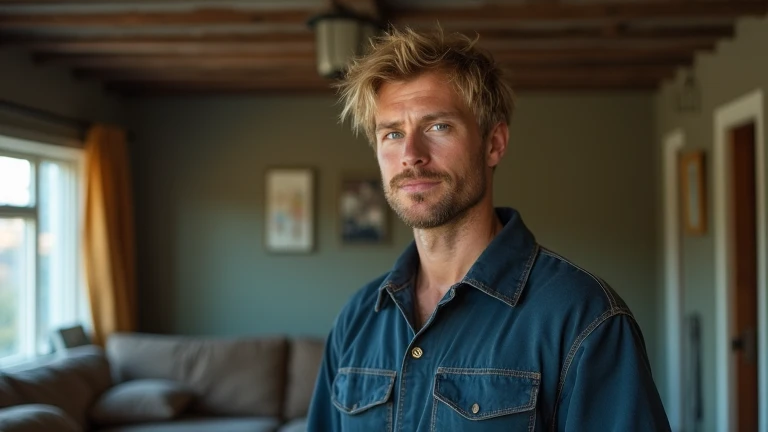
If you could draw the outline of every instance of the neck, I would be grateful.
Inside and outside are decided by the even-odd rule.
[[[419,290],[432,291],[441,298],[451,286],[461,280],[498,232],[503,228],[489,200],[484,200],[456,220],[446,225],[432,229],[420,230],[414,230],[414,236],[419,254],[420,262],[417,285]]]

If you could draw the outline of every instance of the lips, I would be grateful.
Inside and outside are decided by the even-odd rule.
[[[403,182],[399,187],[403,191],[411,193],[417,193],[424,192],[438,185],[440,181],[428,180],[412,180]]]

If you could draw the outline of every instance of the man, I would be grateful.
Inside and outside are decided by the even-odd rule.
[[[403,221],[413,229],[415,240],[389,272],[361,289],[342,310],[329,336],[307,423],[310,431],[668,431],[669,425],[652,377],[640,330],[628,307],[606,283],[538,244],[514,209],[493,207],[493,172],[507,150],[509,120],[513,109],[512,93],[492,59],[474,45],[474,41],[459,35],[394,30],[375,43],[369,55],[353,63],[340,87],[344,106],[341,119],[351,118],[355,130],[364,130],[375,149],[388,202]]]

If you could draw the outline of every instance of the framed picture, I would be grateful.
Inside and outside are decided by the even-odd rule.
[[[339,204],[341,238],[342,244],[378,244],[386,242],[388,238],[388,216],[389,210],[380,181],[375,177],[370,178],[349,178],[342,180]]]
[[[58,328],[52,332],[52,341],[55,351],[63,351],[67,349],[90,344],[91,343],[89,338],[86,334],[82,325],[73,325],[75,326]]]
[[[684,230],[687,234],[696,235],[706,234],[707,228],[706,205],[706,193],[705,176],[704,151],[696,151],[682,154],[680,160],[680,167],[682,202],[682,213]]]
[[[308,253],[314,249],[314,170],[307,168],[273,168],[266,171],[266,230],[265,237],[266,249],[271,252],[282,253]]]

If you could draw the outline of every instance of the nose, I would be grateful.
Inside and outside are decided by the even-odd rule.
[[[401,162],[403,167],[414,167],[428,164],[429,159],[427,145],[418,133],[411,133],[406,136],[403,149],[402,160]]]

